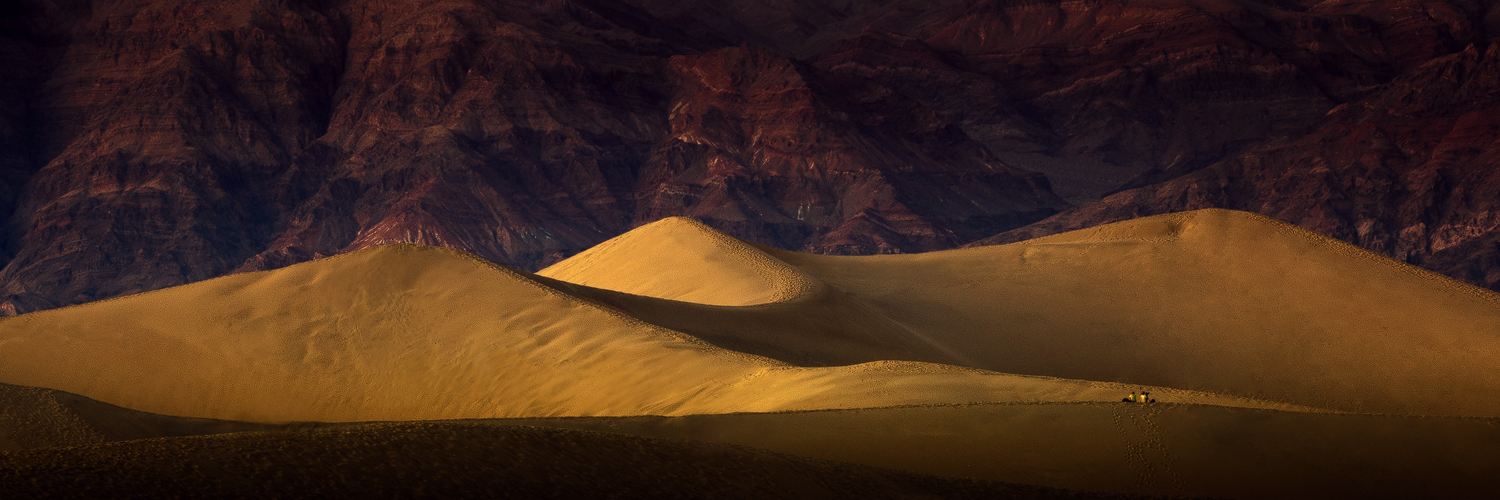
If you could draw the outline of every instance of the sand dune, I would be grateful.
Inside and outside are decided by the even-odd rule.
[[[822,292],[803,294],[804,301],[820,293],[866,314],[864,327],[817,331],[820,339],[866,338],[877,331],[892,345],[919,346],[865,354],[893,359],[926,360],[1012,373],[1169,386],[1346,411],[1500,417],[1500,369],[1500,296],[1262,216],[1223,210],[1207,210],[1146,218],[1009,245],[913,255],[838,257],[759,249],[816,280]],[[690,323],[668,314],[643,313],[639,316],[718,343],[715,331],[734,321]],[[675,254],[632,251],[616,256],[603,247],[589,259],[671,262]],[[612,283],[626,279],[616,268],[594,267],[570,275],[583,282]],[[821,304],[805,308],[789,299],[778,313],[816,317],[829,308]],[[622,311],[652,311],[637,300],[615,300]],[[636,288],[634,293],[668,297],[664,290]],[[764,348],[760,354],[803,364]],[[581,270],[566,260],[554,267]],[[743,334],[720,343],[732,347]]]
[[[1280,222],[1245,212],[1208,210],[1148,218],[1009,245],[920,255],[841,258],[778,252],[774,254],[837,288],[850,291],[915,332],[965,356],[962,364],[1000,371],[1092,380],[1127,381],[1247,396],[1350,411],[1437,415],[1500,416],[1500,300],[1500,296]]]
[[[693,303],[588,287],[537,276],[538,281],[573,295],[608,307],[657,326],[685,333],[726,349],[767,357],[798,366],[836,366],[887,360],[902,360],[957,364],[956,357],[923,339],[847,292],[819,285],[805,289],[803,293],[782,301],[744,306],[721,306]]]
[[[670,300],[722,306],[743,306],[786,301],[816,290],[819,284],[798,270],[754,247],[688,218],[674,217],[649,224],[605,242],[538,272],[542,276],[586,286]]]
[[[804,368],[716,347],[685,334],[662,328],[453,250],[390,245],[269,272],[242,274],[135,296],[0,320],[0,382],[58,389],[132,409],[171,415],[261,422],[399,420],[567,415],[683,414],[855,407],[974,401],[1109,401],[1129,390],[1126,385],[999,374],[925,363],[875,362],[842,367]],[[1265,403],[1206,394],[1183,396],[1225,404],[1261,406]]]
[[[269,272],[244,274],[113,300],[0,320],[0,381],[63,390],[134,409],[173,415],[257,421],[410,419],[539,414],[657,413],[668,409],[709,381],[741,378],[747,369],[776,364],[725,351],[603,309],[538,284],[517,273],[451,250],[393,245]]]
[[[1256,498],[1340,493],[1328,485],[1355,481],[1370,492],[1470,491],[1493,466],[1500,401],[1500,296],[1256,215],[1211,210],[1142,219],[1010,245],[915,255],[840,257],[801,254],[750,245],[681,218],[650,224],[534,275],[496,266],[459,251],[404,245],[379,247],[272,271],[242,274],[103,302],[0,319],[0,385],[0,399],[0,451],[86,445],[129,439],[281,427],[275,439],[225,437],[225,447],[251,449],[309,430],[261,424],[491,418],[622,417],[528,422],[732,443],[921,472],[1101,491]],[[1118,403],[1123,394],[1144,388],[1161,402],[1153,407]],[[1444,479],[1445,491],[1398,479],[1402,470]],[[20,461],[75,460],[81,456],[28,455]]]
[[[129,408],[171,415],[269,422],[748,412],[962,402],[1113,401],[1137,386],[1148,386],[1163,401],[1239,406],[1490,417],[1499,413],[1500,373],[1490,369],[1500,350],[1500,311],[1495,296],[1254,215],[1217,210],[1150,218],[1011,245],[917,255],[834,258],[757,248],[681,220],[664,220],[576,258],[593,266],[566,260],[548,272],[587,283],[612,284],[656,266],[655,280],[621,291],[607,291],[501,268],[456,251],[410,246],[381,247],[274,271],[244,274],[120,299],[0,320],[0,382],[63,390]],[[716,283],[757,275],[753,287],[717,296],[729,306],[683,302]],[[676,247],[626,247],[635,239],[672,242]],[[1004,373],[973,371],[949,365],[965,365]],[[672,288],[685,281],[700,288]]]

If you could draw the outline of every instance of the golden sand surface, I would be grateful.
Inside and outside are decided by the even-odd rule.
[[[667,412],[706,383],[745,376],[748,367],[772,366],[776,363],[725,351],[683,335],[665,331],[542,286],[523,275],[447,249],[389,245],[268,272],[241,274],[149,293],[0,320],[0,382],[59,389],[132,409],[172,415],[257,421],[409,420],[459,417]]]
[[[405,420],[538,416],[726,413],[984,401],[1111,401],[1136,387],[1131,385],[988,372],[941,364],[881,360],[846,366],[804,367],[718,347],[688,334],[651,324],[544,279],[490,264],[458,251],[398,244],[370,249],[272,271],[241,274],[149,293],[0,320],[0,382],[62,390],[128,408],[169,415],[262,422]],[[1228,405],[1288,408],[1292,405],[1188,391],[1179,397]],[[835,334],[860,340],[866,315],[823,317]],[[674,227],[697,232],[702,228],[684,223]],[[698,251],[718,251],[708,243]]]
[[[771,251],[833,287],[849,291],[918,335],[962,356],[958,364],[1004,372],[1089,380],[1122,381],[1212,392],[1353,412],[1500,417],[1500,295],[1262,216],[1225,210],[1204,210],[1145,218],[1003,246],[899,256],[833,257]]]
[[[637,298],[598,298],[637,316],[726,346],[807,365],[814,356],[788,357],[737,340],[768,329],[756,314],[799,317],[801,326],[774,330],[789,338],[818,338],[817,344],[880,359],[912,359],[1019,374],[1173,387],[1340,411],[1429,415],[1500,416],[1500,385],[1500,295],[1450,279],[1263,216],[1226,210],[1205,210],[1144,218],[1007,245],[909,255],[827,256],[759,248],[801,272],[795,278],[817,280],[801,297],[770,306],[700,310],[690,315],[661,314],[662,305]],[[632,239],[667,233],[676,242],[713,239],[712,230],[683,219],[670,219],[637,229]],[[597,261],[671,261],[677,253],[612,246],[587,257]],[[610,267],[581,268],[566,260],[548,269],[573,269],[572,279],[606,284],[628,279]],[[642,283],[628,290],[631,294],[682,301],[676,289]],[[855,350],[839,339],[878,338],[899,348]],[[817,322],[840,308],[861,313],[863,324]],[[731,275],[703,268],[701,280],[729,280]],[[746,332],[723,332],[751,324]],[[711,248],[704,242],[688,248]]]
[[[685,218],[652,223],[535,274],[513,271],[454,250],[404,245],[378,247],[271,271],[241,274],[117,299],[0,319],[0,385],[0,399],[0,451],[109,446],[113,441],[266,428],[311,433],[291,423],[526,418],[535,423],[734,444],[911,471],[1081,490],[1236,498],[1309,497],[1375,489],[1470,493],[1493,472],[1500,399],[1500,296],[1252,213],[1208,210],[1139,219],[1010,245],[910,255],[843,257],[800,254],[743,243]],[[1160,402],[1152,405],[1120,403],[1121,396],[1144,389]],[[270,441],[224,439],[250,450]]]
[[[590,287],[715,306],[743,306],[779,302],[794,299],[815,289],[816,282],[792,267],[759,249],[688,218],[674,217],[655,222],[609,240],[538,272],[541,276]]]

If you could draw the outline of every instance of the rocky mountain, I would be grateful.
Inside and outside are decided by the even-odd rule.
[[[1500,33],[1500,10],[1481,0],[1026,0],[727,0],[719,3],[648,0],[425,0],[405,3],[364,0],[18,0],[0,8],[0,313],[12,314],[85,302],[397,242],[457,247],[506,265],[534,270],[641,224],[684,214],[746,239],[785,248],[827,253],[913,252],[1016,240],[1148,214],[1213,206],[1258,211],[1484,286],[1500,287],[1494,164],[1494,33]]]
[[[408,242],[463,248],[500,263],[535,269],[663,215],[689,214],[754,240],[785,247],[849,253],[943,249],[1043,218],[1067,207],[1039,174],[1013,168],[927,108],[875,83],[842,77],[754,46],[735,46],[711,37],[691,36],[628,5],[604,1],[277,2],[273,1],[196,2],[184,0],[128,3],[36,1],[7,12],[6,57],[17,60],[8,70],[6,155],[7,263],[0,275],[0,311],[16,313],[106,298],[235,272],[270,268],[385,243]]]
[[[1209,207],[1233,208],[1263,213],[1480,286],[1500,290],[1500,168],[1500,43],[1475,43],[1457,53],[1435,59],[1402,76],[1369,97],[1337,106],[1310,134],[1268,144],[1167,182],[1126,190],[1026,227],[981,240],[974,245],[1003,243],[1146,215]]]
[[[1047,174],[1059,194],[1075,203],[1085,203],[1128,184],[1143,185],[1175,177],[1276,138],[1301,135],[1336,105],[1359,97],[1398,74],[1483,37],[1481,2],[1360,2],[1185,0],[1163,1],[958,1],[782,2],[759,0],[701,3],[636,0],[652,12],[687,26],[716,26],[731,39],[765,43],[805,57],[820,67],[877,81],[933,108],[1010,163]]]

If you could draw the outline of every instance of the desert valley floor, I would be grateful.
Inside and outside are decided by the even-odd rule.
[[[456,250],[406,245],[384,246],[263,272],[239,274],[152,292],[0,320],[0,490],[51,499],[111,495],[208,497],[413,495],[514,497],[1097,498],[1152,496],[1231,498],[1490,497],[1500,490],[1500,296],[1274,220],[1243,212],[1204,210],[1144,218],[1006,245],[918,254],[847,257],[804,254],[747,244],[688,219],[667,219],[638,228],[534,274],[501,267]],[[1150,392],[1156,403],[1121,402],[1134,391]]]

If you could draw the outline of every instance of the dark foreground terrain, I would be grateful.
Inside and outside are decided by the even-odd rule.
[[[676,416],[521,418],[399,422],[259,424],[163,416],[121,408],[63,392],[0,384],[0,489],[11,498],[901,498],[1085,499],[1167,497],[1218,498],[1493,498],[1500,489],[1492,480],[1500,434],[1496,419],[1298,412],[1185,404],[1076,403],[935,405],[815,411]]]
[[[470,423],[411,423],[369,424],[130,441],[70,448],[53,448],[0,454],[0,488],[11,498],[60,499],[93,498],[493,498],[539,499],[616,498],[765,498],[848,499],[887,498],[1058,499],[1134,498],[1117,495],[1080,493],[1046,488],[925,475],[781,454],[741,446],[620,435],[578,430]]]

